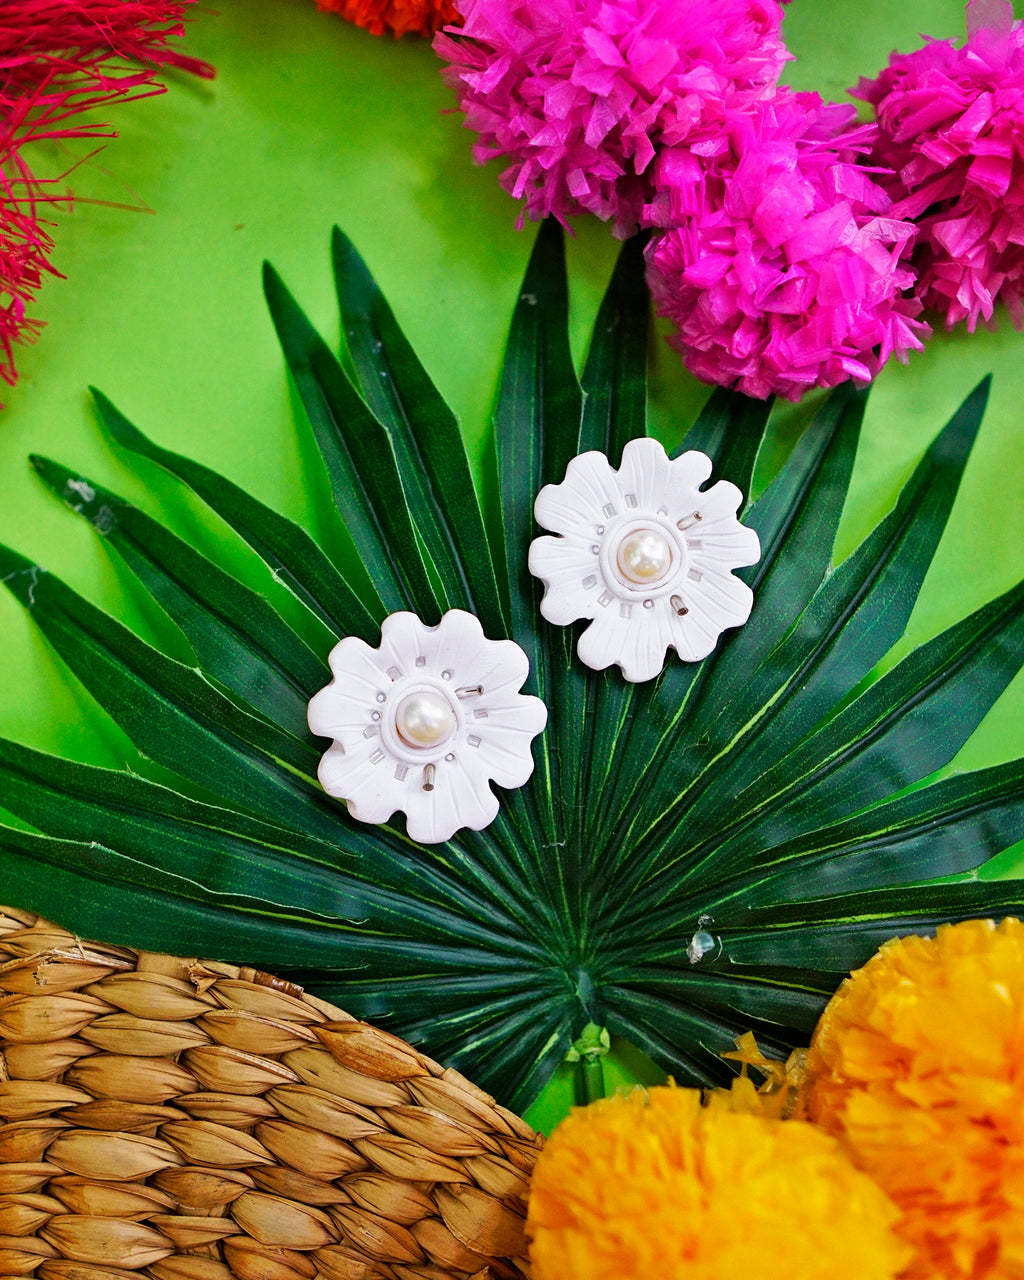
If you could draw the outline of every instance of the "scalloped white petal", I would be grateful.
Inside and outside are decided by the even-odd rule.
[[[530,670],[525,652],[511,641],[489,641],[475,616],[453,609],[434,627],[425,626],[413,613],[399,612],[386,618],[377,650],[354,636],[341,639],[328,657],[335,678],[309,701],[308,720],[311,732],[334,740],[321,759],[318,774],[325,791],[345,801],[353,818],[375,824],[387,822],[398,810],[405,813],[408,836],[423,845],[444,842],[461,828],[482,829],[495,819],[499,805],[490,782],[506,787],[522,786],[533,772],[532,741],[546,725],[547,711],[540,699],[518,693]],[[445,741],[429,748],[411,746],[400,737],[395,726],[395,710],[405,694],[427,688],[449,699],[456,727]]]
[[[535,519],[552,535],[535,538],[529,550],[529,568],[546,586],[540,607],[542,615],[555,626],[590,619],[576,649],[583,663],[598,670],[618,664],[627,680],[639,683],[661,673],[670,647],[685,661],[699,661],[713,650],[723,629],[744,624],[752,608],[752,592],[732,571],[759,561],[760,547],[756,533],[740,524],[736,516],[743,496],[728,480],[700,489],[713,472],[710,458],[695,450],[670,459],[658,441],[642,437],[626,444],[618,472],[598,451],[580,454],[569,463],[563,482],[542,488],[535,502]],[[671,568],[652,585],[628,581],[616,567],[616,548],[631,530],[653,527],[671,548]]]

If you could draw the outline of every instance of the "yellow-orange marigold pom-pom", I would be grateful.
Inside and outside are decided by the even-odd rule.
[[[699,1091],[666,1087],[610,1098],[573,1112],[556,1130],[537,1162],[532,1182],[527,1225],[535,1280],[691,1280],[698,1276],[741,1277],[771,1273],[792,1280],[832,1280],[841,1273],[862,1280],[893,1280],[910,1252],[891,1232],[896,1210],[873,1182],[855,1169],[834,1139],[803,1121],[777,1121],[738,1107],[729,1094],[715,1095],[704,1108]]]
[[[897,1231],[914,1245],[916,1256],[906,1274],[918,1280],[992,1280],[1024,1276],[1024,925],[1012,919],[999,923],[976,920],[940,927],[935,938],[909,937],[891,942],[841,986],[820,1020],[808,1058],[808,1107],[811,1118],[840,1137],[858,1166],[872,1175],[904,1213]]]
[[[457,10],[451,0],[316,0],[318,7],[338,14],[344,19],[368,30],[375,35],[381,35],[387,30],[398,38],[409,32],[427,37],[431,36],[442,26],[459,22]]]

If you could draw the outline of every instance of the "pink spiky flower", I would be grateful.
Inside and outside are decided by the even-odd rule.
[[[944,315],[948,328],[963,320],[972,332],[980,319],[990,320],[997,299],[1005,304],[1018,327],[1024,324],[1024,23],[1014,23],[1010,0],[972,0],[967,8],[969,37],[959,50],[951,41],[929,41],[922,49],[907,55],[894,54],[876,80],[861,80],[855,92],[878,109],[879,136],[873,153],[877,161],[897,172],[887,185],[898,215],[918,221],[919,233],[913,263],[919,274],[918,292],[926,307]]]
[[[782,89],[772,98],[728,116],[712,154],[699,159],[689,148],[664,151],[655,167],[656,196],[645,212],[648,220],[668,227],[647,246],[648,280],[660,313],[677,326],[671,342],[695,376],[761,398],[773,393],[796,400],[810,387],[830,387],[848,379],[870,380],[890,357],[920,348],[928,329],[917,318],[921,303],[904,295],[914,280],[905,260],[914,238],[914,225],[893,216],[886,192],[857,161],[872,143],[874,127],[856,125],[854,107],[823,103],[818,95]]]
[[[435,37],[434,50],[449,63],[442,76],[455,91],[468,128],[479,135],[472,154],[479,164],[498,157],[507,163],[500,182],[514,197],[525,200],[525,213],[535,220],[551,214],[563,222],[584,210],[613,221],[618,235],[631,233],[650,194],[647,172],[658,148],[699,141],[717,129],[728,105],[770,93],[788,56],[781,38],[782,6],[775,0],[461,0],[462,29],[449,29]]]

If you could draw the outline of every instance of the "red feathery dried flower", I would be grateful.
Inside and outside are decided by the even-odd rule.
[[[16,378],[12,344],[33,338],[41,322],[26,317],[26,306],[33,301],[45,274],[58,274],[49,260],[53,242],[40,217],[43,205],[69,202],[70,194],[54,190],[59,179],[44,179],[33,173],[22,151],[32,142],[113,136],[108,124],[73,124],[70,118],[90,108],[114,101],[124,101],[164,91],[154,79],[159,66],[175,66],[207,77],[213,74],[212,68],[169,47],[168,38],[182,34],[181,19],[190,0],[42,0],[4,0],[0,7],[0,376],[12,385]],[[150,64],[144,68],[132,65],[131,59]]]
[[[795,400],[812,386],[828,387],[851,378],[870,380],[890,356],[920,348],[928,327],[916,319],[922,304],[903,295],[914,280],[903,259],[911,246],[915,226],[892,216],[889,197],[856,160],[871,144],[874,126],[856,126],[854,107],[823,103],[818,95],[782,89],[772,98],[727,116],[712,155],[700,158],[689,149],[664,151],[655,165],[656,198],[646,213],[671,229],[656,235],[647,248],[648,280],[660,313],[675,322],[676,332],[670,340],[695,376],[761,398],[773,393]]]
[[[949,328],[964,319],[972,332],[980,318],[990,319],[997,299],[1004,302],[1018,327],[1024,324],[1024,23],[1014,23],[1010,0],[972,0],[967,9],[969,38],[960,50],[949,41],[931,41],[911,55],[894,54],[877,80],[861,80],[855,94],[876,106],[880,131],[873,158],[897,173],[887,184],[897,215],[918,221],[919,234],[912,262],[920,276],[918,292],[927,307],[943,314]]]
[[[379,36],[388,31],[397,38],[409,33],[430,37],[444,25],[459,23],[459,14],[451,0],[316,0],[319,9],[336,13],[342,18]]]

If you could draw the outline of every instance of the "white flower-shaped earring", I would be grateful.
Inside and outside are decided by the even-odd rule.
[[[591,450],[572,459],[561,484],[544,486],[535,502],[537,523],[558,536],[539,536],[530,546],[529,568],[546,586],[540,609],[547,621],[562,626],[582,618],[593,620],[577,641],[580,660],[597,670],[617,663],[628,681],[645,681],[661,673],[669,647],[687,662],[707,657],[725,628],[743,625],[750,613],[753,593],[731,570],[758,562],[761,550],[756,532],[739,524],[736,514],[743,496],[735,485],[722,480],[701,492],[712,471],[711,459],[694,450],[670,460],[661,444],[647,437],[627,442],[618,472],[603,453]]]
[[[335,679],[309,701],[308,720],[312,733],[335,740],[322,758],[317,774],[326,792],[345,801],[353,818],[375,824],[386,822],[397,809],[406,812],[408,836],[422,844],[445,842],[460,828],[483,829],[497,816],[499,803],[488,782],[508,788],[524,785],[534,769],[530,743],[545,726],[548,711],[540,699],[518,693],[530,669],[525,652],[512,641],[488,641],[477,618],[466,612],[452,609],[432,628],[408,611],[392,614],[383,622],[380,648],[374,649],[356,637],[343,638],[328,656]]]

